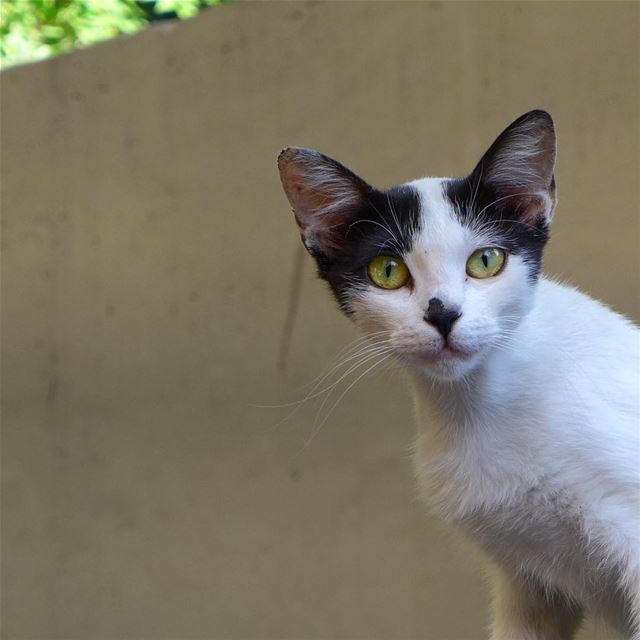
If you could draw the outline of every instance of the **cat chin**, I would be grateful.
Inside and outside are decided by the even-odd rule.
[[[480,353],[469,354],[445,349],[435,354],[412,353],[404,355],[404,360],[409,369],[422,376],[434,379],[452,382],[462,378],[467,375],[480,363],[481,357]]]

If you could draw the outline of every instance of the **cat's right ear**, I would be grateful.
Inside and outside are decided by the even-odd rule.
[[[289,147],[283,150],[278,157],[278,165],[283,188],[292,206],[301,235],[302,240],[309,253],[315,257],[322,255],[331,256],[339,253],[350,225],[357,217],[373,188],[355,174],[335,160],[316,151],[302,148]]]
[[[553,120],[548,112],[537,109],[524,114],[508,126],[498,137],[484,155],[472,174],[472,182],[476,181],[485,186],[493,196],[495,206],[507,209],[517,218],[531,224],[540,223],[547,225],[551,220],[556,201],[554,171],[556,152],[556,138]]]

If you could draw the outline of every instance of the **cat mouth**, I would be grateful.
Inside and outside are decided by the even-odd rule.
[[[455,359],[466,358],[470,356],[471,354],[458,348],[451,345],[452,344],[445,343],[441,349],[432,355],[432,361],[446,361]]]
[[[445,357],[460,356],[464,356],[468,355],[460,350],[446,343],[441,350],[436,354],[436,357]]]
[[[438,350],[419,350],[413,351],[410,355],[421,364],[435,364],[443,362],[450,362],[469,358],[473,354],[448,343],[444,343]]]

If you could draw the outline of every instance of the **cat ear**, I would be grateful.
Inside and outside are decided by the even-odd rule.
[[[548,224],[551,220],[556,202],[554,172],[556,152],[556,139],[553,121],[549,113],[542,110],[533,110],[521,116],[502,132],[484,155],[472,173],[472,183],[479,181],[481,185],[488,188],[498,208],[510,210],[518,219],[533,223]]]
[[[291,147],[283,150],[278,157],[278,164],[283,188],[293,208],[304,245],[312,255],[331,255],[339,252],[342,242],[351,223],[355,220],[365,201],[368,194],[373,191],[372,187],[348,169],[336,161],[316,151],[308,149]]]

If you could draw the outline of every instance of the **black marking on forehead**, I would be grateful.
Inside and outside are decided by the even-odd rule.
[[[543,249],[549,238],[549,227],[542,217],[525,222],[519,219],[518,201],[517,197],[505,197],[484,184],[473,175],[466,178],[446,180],[442,183],[445,197],[452,203],[452,207],[462,226],[475,227],[487,225],[493,234],[502,240],[503,246],[511,253],[521,256],[529,267],[529,276],[532,281],[537,279],[541,269]]]
[[[378,255],[402,256],[411,250],[415,237],[420,228],[420,196],[414,187],[407,185],[400,185],[384,191],[374,189],[370,191],[353,221],[345,230],[341,243],[341,250],[336,256],[316,255],[319,275],[328,282],[341,307],[346,313],[350,312],[348,307],[349,291],[366,287],[369,282],[367,267],[370,261]]]

